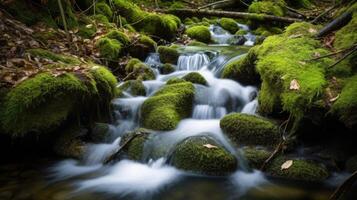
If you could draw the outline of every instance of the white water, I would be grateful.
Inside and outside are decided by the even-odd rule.
[[[212,25],[209,27],[210,33],[211,31],[211,36],[214,42],[220,45],[230,45],[234,40],[236,36],[223,29],[222,27],[216,25]],[[249,32],[250,30],[248,26],[241,24],[237,23],[240,29],[247,31],[247,34],[243,35],[246,40],[243,45],[248,46],[253,46],[255,42],[256,38],[253,34]]]
[[[187,174],[166,163],[166,158],[170,155],[176,144],[191,136],[206,135],[213,137],[221,146],[233,154],[239,159],[239,154],[222,132],[219,123],[223,116],[231,112],[241,112],[251,114],[255,114],[257,107],[257,100],[252,98],[257,92],[257,88],[250,86],[244,86],[232,80],[217,78],[227,62],[240,58],[240,56],[230,59],[224,55],[215,54],[211,59],[205,52],[185,53],[179,57],[175,72],[167,75],[160,75],[158,69],[161,65],[158,55],[154,53],[149,56],[145,62],[156,70],[156,80],[144,81],[147,96],[133,97],[129,91],[124,91],[124,97],[115,99],[113,103],[115,110],[116,122],[110,128],[110,138],[102,144],[89,144],[87,153],[81,162],[71,160],[60,163],[51,169],[56,181],[69,178],[82,177],[76,184],[79,193],[88,190],[116,194],[122,196],[133,195],[145,198],[165,187],[177,181],[182,177]],[[182,120],[175,130],[164,132],[153,133],[144,146],[142,162],[136,162],[128,160],[122,160],[110,166],[104,166],[100,164],[114,151],[118,148],[122,135],[139,127],[141,106],[145,100],[165,85],[166,81],[174,77],[180,78],[193,71],[200,73],[208,81],[206,86],[195,84],[195,100],[191,118]],[[265,182],[263,175],[258,172],[250,173],[242,170],[244,165],[243,161],[239,161],[242,168],[230,176],[230,185],[239,187],[239,191],[243,192],[250,188]],[[219,30],[222,35],[218,36],[216,31],[211,35],[223,43],[228,35],[223,30]],[[90,176],[92,178],[83,178],[85,174],[97,172],[101,171]]]

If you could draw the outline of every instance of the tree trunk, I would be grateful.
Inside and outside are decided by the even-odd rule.
[[[328,34],[333,31],[338,29],[346,25],[352,18],[352,12],[346,12],[328,24],[323,28],[316,34],[316,37],[322,37]]]
[[[181,17],[194,17],[192,16],[201,17],[211,16],[220,17],[224,17],[240,19],[246,19],[258,21],[274,21],[286,23],[291,23],[303,21],[300,19],[284,17],[280,17],[271,15],[259,14],[240,12],[219,11],[211,10],[186,9],[180,9],[160,10],[160,9],[156,11],[158,12],[172,14]]]

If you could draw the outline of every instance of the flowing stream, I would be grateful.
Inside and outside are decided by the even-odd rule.
[[[48,171],[50,183],[46,190],[55,190],[61,194],[57,199],[194,199],[259,199],[264,196],[264,190],[270,192],[276,188],[276,184],[269,180],[260,171],[248,169],[240,151],[233,147],[220,128],[219,121],[225,115],[232,112],[240,112],[255,115],[258,105],[257,98],[258,89],[253,86],[244,86],[235,81],[220,78],[221,72],[228,63],[240,58],[254,42],[255,36],[249,32],[244,36],[246,40],[242,46],[232,46],[227,43],[235,37],[217,25],[209,27],[213,38],[219,45],[204,47],[180,47],[181,54],[175,67],[175,72],[165,75],[161,74],[157,68],[161,63],[157,53],[150,54],[145,62],[155,70],[157,79],[143,82],[147,96],[132,96],[129,91],[125,91],[123,97],[113,100],[114,109],[116,121],[110,127],[107,139],[100,144],[89,144],[87,153],[82,160],[65,160],[55,164]],[[139,127],[140,108],[145,100],[166,84],[168,80],[174,77],[182,77],[193,71],[201,74],[207,81],[207,86],[195,84],[195,96],[192,114],[190,118],[181,120],[176,129],[171,131],[153,133],[145,143],[143,155],[140,162],[122,159],[113,164],[103,166],[102,162],[118,147],[123,136],[129,132]],[[177,143],[189,137],[197,135],[208,135],[214,138],[239,160],[240,166],[237,171],[226,177],[216,177],[204,176],[180,170],[168,164],[168,157]],[[249,191],[255,190],[259,197],[251,197]],[[239,24],[240,27],[248,31],[247,26]]]

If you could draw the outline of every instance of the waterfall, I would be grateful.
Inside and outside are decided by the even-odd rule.
[[[210,61],[209,57],[206,54],[202,53],[194,53],[196,54],[181,55],[178,60],[177,70],[187,70],[192,71],[201,69],[203,67],[208,65]]]

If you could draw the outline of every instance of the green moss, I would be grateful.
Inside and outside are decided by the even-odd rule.
[[[171,64],[167,63],[163,65],[160,69],[161,74],[169,74],[175,71],[175,69]]]
[[[239,30],[234,34],[237,35],[242,36],[247,34],[249,32],[246,30],[241,29]]]
[[[266,14],[271,15],[280,16],[284,16],[285,12],[285,7],[282,7],[285,5],[284,1],[279,1],[279,3],[278,3],[271,1],[255,1],[249,6],[248,11],[252,13]]]
[[[115,39],[111,39],[109,38],[103,37],[96,42],[96,48],[98,48],[101,56],[106,59],[112,60],[116,60],[119,56],[121,52],[122,48],[122,46],[120,42]]]
[[[278,127],[273,123],[264,118],[252,115],[242,114],[238,113],[234,113],[225,116],[220,122],[220,126],[225,134],[234,142],[237,144],[252,145],[273,145],[278,143],[280,138],[280,133],[279,135]]]
[[[101,14],[109,18],[112,18],[113,14],[112,10],[111,9],[107,4],[103,2],[100,2],[96,4],[95,10],[97,14]]]
[[[195,26],[191,27],[186,30],[186,34],[191,38],[196,40],[200,42],[209,43],[211,40],[211,35],[209,30],[208,27],[200,25],[201,26]]]
[[[150,48],[150,50],[155,51],[156,47],[157,49],[157,44],[153,39],[148,36],[144,35],[141,35],[140,40],[139,38],[139,43],[143,44]]]
[[[176,64],[178,59],[180,55],[176,49],[164,46],[159,46],[158,48],[158,52],[160,56],[160,59],[162,63],[167,63]]]
[[[134,57],[139,58],[143,60],[146,59],[149,54],[156,51],[157,45],[155,41],[154,41],[149,37],[145,35],[141,35],[138,41],[135,42],[131,44],[129,49],[128,47],[128,50],[131,56]]]
[[[77,58],[70,56],[59,54],[54,53],[50,51],[43,49],[30,49],[26,51],[33,56],[36,57],[52,60],[52,61],[67,64],[77,65],[81,63],[81,61]]]
[[[143,134],[143,135],[136,136],[129,144],[127,148],[128,155],[130,159],[138,161],[141,161],[143,156],[143,152],[144,144],[147,139],[147,135]]]
[[[166,82],[167,85],[179,83],[186,82],[186,81],[181,78],[175,77],[170,79]]]
[[[86,25],[80,25],[78,28],[78,35],[84,38],[88,38],[87,39],[91,38],[95,35],[97,30],[95,26],[93,24],[90,24]]]
[[[90,135],[91,142],[97,143],[101,143],[105,141],[107,139],[110,128],[109,124],[103,123],[95,123],[91,130]]]
[[[130,38],[123,32],[116,30],[111,30],[110,32],[105,35],[105,37],[112,39],[114,39],[118,41],[124,46],[128,46],[131,42]]]
[[[256,71],[254,64],[255,58],[251,57],[247,59],[247,56],[254,56],[254,54],[247,54],[249,55],[245,55],[245,57],[240,58],[226,65],[222,73],[221,77],[223,78],[227,78],[235,80],[245,85],[251,85],[256,84],[260,82],[260,78],[258,73]]]
[[[135,58],[132,58],[127,64],[125,68],[126,72],[132,76],[129,77],[129,80],[153,80],[155,79],[155,75],[153,71],[150,67],[143,63],[139,60]]]
[[[329,173],[324,166],[318,164],[311,161],[304,160],[298,159],[291,159],[283,157],[276,157],[268,167],[267,170],[271,175],[289,179],[308,181],[322,181],[326,179],[329,175]],[[281,165],[288,160],[292,160],[293,164],[287,169],[281,169]]]
[[[188,117],[191,114],[194,95],[194,86],[188,82],[167,85],[162,88],[144,102],[141,108],[141,122],[142,126],[149,129],[160,130],[171,130],[175,128],[181,119]]]
[[[146,94],[145,86],[143,85],[142,81],[138,80],[129,80],[131,81],[127,81],[118,88],[121,90],[125,90],[129,92],[134,96],[145,96]]]
[[[39,133],[50,132],[59,126],[71,116],[75,115],[79,115],[80,111],[88,108],[90,103],[96,105],[109,105],[110,99],[114,97],[114,93],[116,85],[116,79],[108,70],[103,67],[96,66],[89,69],[88,77],[72,73],[66,73],[56,77],[47,72],[41,73],[24,81],[9,91],[4,99],[0,114],[1,124],[1,129],[13,136],[22,136],[28,133],[34,132]],[[88,111],[87,115],[92,114]]]
[[[232,34],[236,33],[239,29],[239,27],[236,21],[230,18],[222,18],[219,22],[220,26],[224,29],[228,31]]]
[[[205,79],[200,73],[196,72],[192,72],[188,74],[183,77],[182,79],[192,83],[204,85],[207,85],[207,81]]]
[[[260,169],[264,162],[270,157],[271,154],[272,153],[264,149],[253,147],[245,147],[244,149],[243,147],[243,152],[244,156],[247,160],[250,167],[253,168]]]
[[[346,168],[348,172],[352,173],[356,171],[357,171],[357,155],[356,155],[352,157],[347,160],[346,164]]]
[[[109,26],[109,24],[110,24],[108,19],[105,15],[99,14],[95,15],[94,15],[90,17],[92,19],[107,26]]]
[[[212,175],[226,175],[230,173],[234,172],[237,166],[237,161],[234,156],[221,147],[219,145],[214,139],[206,136],[198,136],[194,137],[191,137],[183,141],[176,146],[174,151],[172,155],[172,164],[177,168],[198,173]],[[208,148],[204,146],[208,144],[216,146],[215,148]]]
[[[254,34],[263,36],[267,37],[273,35],[282,33],[282,30],[281,29],[276,27],[261,26],[252,32],[254,33]]]
[[[181,2],[175,2],[177,1],[173,2],[174,3],[170,5],[169,9],[180,9],[185,8],[185,5]]]
[[[312,23],[304,22],[295,22],[286,28],[285,33],[285,35],[290,37],[295,36],[307,36],[311,37],[315,35],[316,34],[318,30],[322,28],[321,26],[310,24]]]
[[[345,123],[347,126],[352,127],[357,124],[357,98],[356,100],[357,92],[357,75],[354,75],[354,76],[348,79],[347,80],[345,86],[344,86],[340,95],[336,102],[333,104],[332,109],[331,109],[333,113],[339,116],[341,121]]]

